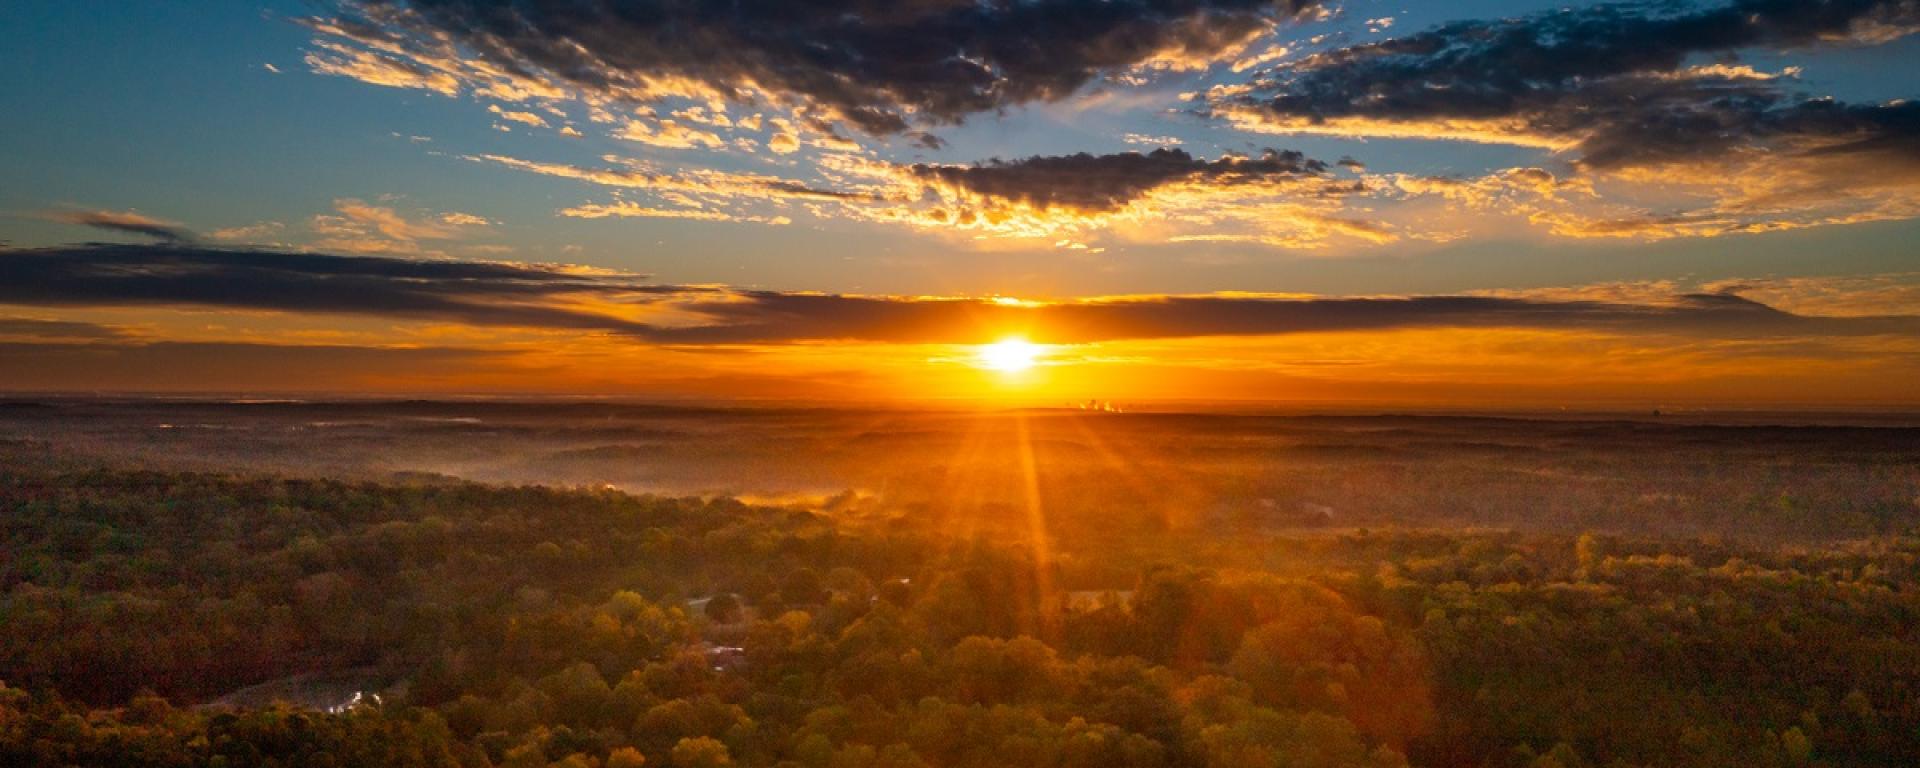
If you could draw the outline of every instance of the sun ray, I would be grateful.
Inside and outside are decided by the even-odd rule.
[[[1022,411],[1015,415],[1015,433],[1028,531],[1033,558],[1036,611],[1042,624],[1041,631],[1043,639],[1050,636],[1059,625],[1058,606],[1053,597],[1051,574],[1053,560],[1050,546],[1028,413]]]
[[[1135,458],[1121,455],[1103,434],[1089,426],[1089,417],[1083,414],[1075,414],[1066,419],[1105,465],[1110,475],[1133,490],[1142,499],[1154,498],[1159,494],[1155,486],[1142,477],[1145,467]],[[1162,513],[1163,523],[1166,516]],[[1096,414],[1093,418],[1101,418]]]

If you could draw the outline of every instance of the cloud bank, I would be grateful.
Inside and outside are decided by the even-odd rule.
[[[1128,296],[1033,304],[1005,303],[986,299],[856,296],[645,284],[637,276],[574,271],[552,266],[440,261],[176,246],[93,245],[0,251],[0,303],[66,307],[165,306],[227,307],[297,313],[349,313],[401,319],[613,334],[646,343],[677,345],[775,345],[813,342],[982,343],[1012,332],[1049,343],[1445,328],[1516,328],[1737,339],[1831,336],[1920,335],[1920,314],[1822,316],[1791,313],[1739,296],[1733,286],[1719,292],[1632,299],[1503,296],[1297,297],[1233,295]]]
[[[662,290],[631,276],[610,276],[546,266],[461,261],[436,261],[190,246],[91,244],[51,248],[0,250],[0,303],[43,306],[199,306],[302,313],[349,313],[494,326],[519,326],[587,330],[642,329],[606,314],[573,306],[582,299],[606,301]]]

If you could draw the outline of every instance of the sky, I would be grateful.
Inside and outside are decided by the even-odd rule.
[[[555,395],[844,402],[1199,401],[1497,408],[1912,407],[1920,402],[1920,83],[1920,4],[1907,0],[1412,3],[1381,0],[738,0],[728,3],[416,0],[90,4],[26,0],[0,5],[0,168],[0,391]]]

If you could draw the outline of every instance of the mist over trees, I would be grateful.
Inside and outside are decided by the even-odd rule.
[[[1366,494],[1405,489],[1440,507],[1432,519],[1356,527],[1255,503],[1149,526],[1120,505],[1051,503],[1041,531],[1020,507],[992,515],[845,497],[819,504],[773,505],[600,490],[476,484],[435,477],[348,480],[158,469],[12,440],[0,448],[0,765],[285,765],[983,767],[1495,766],[1500,767],[1910,765],[1920,753],[1920,536],[1893,500],[1860,518],[1815,496],[1777,495],[1770,505],[1704,497],[1685,503],[1706,524],[1720,513],[1767,531],[1813,531],[1800,540],[1683,533],[1637,522],[1579,531],[1553,519],[1528,527],[1467,527],[1439,521],[1483,501],[1449,494],[1488,489],[1458,465],[1413,478],[1367,463],[1310,470],[1377,483]],[[1726,461],[1741,476],[1864,477],[1872,494],[1917,491],[1915,467],[1880,452],[1843,467]],[[1639,476],[1605,464],[1628,487],[1663,484],[1652,461]],[[1804,455],[1839,456],[1815,434],[1779,433],[1812,441]],[[1538,467],[1502,456],[1516,472]]]

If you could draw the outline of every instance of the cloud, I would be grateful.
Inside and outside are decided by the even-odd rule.
[[[460,91],[461,79],[454,74],[423,65],[419,62],[352,47],[338,43],[323,41],[315,44],[321,49],[307,54],[305,61],[312,70],[318,73],[348,77],[366,83],[392,87],[429,90],[447,96],[455,95]]]
[[[167,242],[183,242],[194,240],[192,232],[178,224],[130,211],[88,210],[55,210],[41,214],[42,218],[63,223],[82,225],[115,232],[141,235]]]
[[[502,109],[498,104],[488,105],[488,111],[505,120],[518,123],[532,127],[543,128],[549,127],[547,121],[539,115],[532,112]]]
[[[43,343],[0,341],[0,368],[9,372],[0,386],[12,391],[158,390],[204,392],[211,389],[294,392],[378,389],[407,390],[460,388],[511,360],[514,355],[496,351],[440,347],[391,347],[210,342],[131,342]]]
[[[874,134],[905,132],[911,119],[942,124],[1024,103],[1063,99],[1099,76],[1154,62],[1199,62],[1235,50],[1271,26],[1318,10],[1319,0],[1042,0],[992,4],[951,0],[905,3],[859,0],[719,6],[703,3],[650,4],[642,8],[603,3],[532,0],[507,7],[480,0],[368,0],[342,3],[343,13],[308,23],[328,38],[308,60],[317,70],[392,85],[443,91],[469,81],[475,88],[564,90],[604,99],[644,101],[668,94],[750,101],[756,93],[811,107]]]
[[[493,223],[483,217],[467,213],[454,211],[441,214],[438,219],[443,223],[456,227],[473,227],[486,226]]]
[[[262,221],[246,225],[217,229],[207,233],[211,239],[224,241],[257,243],[266,238],[275,236],[285,229],[285,224],[275,221]]]
[[[118,329],[93,323],[35,318],[0,316],[0,338],[71,339],[111,339],[123,337],[124,333]]]
[[[1084,153],[1061,156],[1035,156],[1013,161],[996,160],[970,166],[917,164],[910,167],[913,175],[930,182],[947,185],[989,198],[1019,202],[1041,209],[1062,208],[1087,212],[1115,210],[1152,189],[1180,181],[1226,186],[1325,175],[1328,166],[1294,151],[1267,150],[1257,158],[1227,155],[1215,160],[1201,160],[1178,148],[1159,148],[1145,154],[1134,152],[1100,155]]]
[[[500,155],[468,156],[471,160],[559,178],[571,178],[647,198],[582,204],[561,209],[561,215],[580,218],[647,217],[782,224],[801,214],[913,227],[926,231],[1055,240],[1119,228],[1142,240],[1161,241],[1208,232],[1236,231],[1256,242],[1279,247],[1315,248],[1337,238],[1383,243],[1397,237],[1379,223],[1341,217],[1341,198],[1359,191],[1354,181],[1331,177],[1325,164],[1296,153],[1270,150],[1254,158],[1228,154],[1212,161],[1195,158],[1180,149],[1162,149],[1146,154],[1041,156],[969,166],[891,163],[845,155],[824,157],[817,171],[833,186],[762,174],[696,169],[667,173],[647,163],[608,156],[605,160],[625,167],[597,168],[532,161]]]
[[[1740,295],[1750,286],[1722,285],[1711,291],[1666,289],[1628,294],[1458,295],[1379,297],[1314,297],[1231,294],[1108,297],[1059,302],[1005,303],[988,299],[858,296],[647,284],[637,277],[542,265],[404,259],[179,246],[91,245],[0,251],[0,303],[60,307],[212,307],[297,313],[352,314],[490,326],[573,331],[668,345],[776,345],[815,342],[978,343],[1016,332],[1038,342],[1063,343],[1449,328],[1510,328],[1736,339],[1920,335],[1920,307],[1889,307],[1889,314],[1797,314]]]
[[[356,199],[341,199],[334,202],[335,208],[347,221],[370,228],[389,238],[400,240],[445,239],[455,236],[458,227],[485,223],[484,219],[457,212],[444,215],[437,221],[411,220],[399,214],[391,207],[372,205]]]
[[[579,133],[573,124],[641,145],[622,149],[682,164],[682,170],[609,156],[606,169],[506,159],[492,163],[610,186],[612,193],[555,207],[567,217],[657,217],[751,223],[831,219],[911,228],[957,247],[996,249],[1074,240],[1092,248],[1130,243],[1216,243],[1196,258],[1268,248],[1329,253],[1520,231],[1555,237],[1658,241],[1920,217],[1920,102],[1825,99],[1775,54],[1820,46],[1876,46],[1920,29],[1920,6],[1909,0],[1700,0],[1589,4],[1513,18],[1456,21],[1382,41],[1390,16],[1365,19],[1369,43],[1334,35],[1285,40],[1282,25],[1331,13],[1321,0],[1025,0],[1018,2],[828,0],[803,4],[488,2],[481,0],[336,0],[333,12],[303,21],[315,34],[309,62],[319,71],[482,100],[502,130],[515,121]],[[1260,158],[1206,158],[1088,152],[911,165],[913,148],[942,145],[928,130],[1027,103],[1097,98],[1116,114],[1163,106],[1175,88],[1143,88],[1159,70],[1206,71],[1205,111],[1246,132],[1473,141],[1539,149],[1510,168],[1482,168],[1453,187],[1354,163],[1256,172]],[[314,243],[324,250],[421,255],[423,239],[339,236]],[[720,155],[755,155],[783,179],[714,166]],[[1560,189],[1513,184],[1515,172],[1551,168]],[[1172,144],[1163,137],[1121,132],[1128,143]]]
[[[1396,39],[1334,48],[1268,70],[1250,83],[1217,86],[1205,96],[1214,114],[1243,129],[1268,133],[1453,140],[1532,147],[1568,157],[1589,184],[1587,199],[1556,197],[1522,203],[1526,219],[1559,237],[1655,240],[1771,231],[1920,217],[1920,101],[1848,102],[1800,93],[1797,66],[1769,73],[1738,61],[1739,54],[1838,45],[1876,45],[1920,31],[1920,5],[1907,0],[1735,0],[1706,7],[1663,3],[1597,4],[1511,19],[1458,21]]]
[[[634,119],[626,121],[621,129],[613,134],[618,138],[662,148],[691,149],[702,147],[713,149],[724,148],[726,141],[713,132],[683,125],[673,119],[653,120]]]
[[[1790,335],[1837,335],[1920,334],[1920,316],[1822,317],[1790,314],[1730,293],[1686,293],[1655,304],[1485,296],[1339,297],[1275,297],[1232,295],[1121,297],[1035,305],[1013,305],[973,299],[909,299],[742,291],[738,298],[717,302],[691,302],[684,309],[708,317],[710,323],[656,330],[647,335],[657,341],[688,343],[775,343],[811,340],[850,340],[892,342],[975,343],[1012,332],[1025,332],[1035,342],[1064,343],[1222,336],[1260,336],[1418,328],[1523,328],[1625,333],[1695,334],[1729,339]]]
[[[1904,169],[1899,159],[1864,156],[1813,156],[1788,154],[1738,162],[1704,160],[1655,168],[1557,175],[1537,167],[1507,168],[1468,178],[1382,174],[1386,196],[1397,198],[1394,218],[1413,228],[1454,228],[1453,237],[1467,236],[1469,228],[1483,235],[1510,236],[1516,228],[1533,225],[1557,237],[1656,240],[1774,232],[1824,226],[1907,219],[1920,216],[1920,163]],[[1443,211],[1427,213],[1424,223],[1413,213],[1435,201],[1444,202]]]
[[[565,206],[559,214],[575,218],[642,217],[782,224],[803,216],[903,226],[952,238],[1050,243],[1109,235],[1132,242],[1235,242],[1274,248],[1317,250],[1340,244],[1376,245],[1430,235],[1401,229],[1373,216],[1365,203],[1391,190],[1369,185],[1363,171],[1349,164],[1338,169],[1296,152],[1269,149],[1253,157],[1231,154],[1202,160],[1181,149],[1164,148],[1150,152],[1040,156],[970,165],[902,164],[858,156],[831,154],[818,159],[815,181],[760,174],[701,169],[667,172],[647,162],[608,156],[603,159],[618,167],[586,167],[490,154],[467,156],[468,160],[603,186],[632,198]]]
[[[619,218],[661,218],[716,222],[744,222],[783,225],[792,221],[785,217],[765,217],[696,208],[665,208],[642,205],[627,201],[616,201],[611,203],[601,204],[590,203],[563,209],[558,213],[564,217],[584,219]]]
[[[1381,244],[1403,236],[1388,224],[1374,220],[1348,199],[1368,192],[1361,179],[1333,175],[1325,164],[1293,152],[1269,150],[1256,157],[1226,155],[1214,160],[1198,159],[1179,149],[1164,148],[1150,153],[1086,154],[1035,157],[973,165],[900,165],[844,159],[828,169],[888,204],[852,207],[845,214],[872,221],[905,225],[934,233],[1003,240],[1028,239],[1047,243],[1105,235],[1132,242],[1229,241],[1312,251],[1340,243]]]
[[[802,214],[918,228],[924,231],[998,238],[1040,238],[1049,243],[1103,231],[1123,231],[1128,239],[1159,242],[1208,233],[1229,234],[1276,247],[1316,248],[1339,238],[1385,243],[1399,237],[1383,224],[1343,215],[1343,198],[1363,191],[1357,180],[1331,176],[1327,165],[1294,152],[1269,150],[1254,158],[1229,154],[1213,160],[1198,159],[1179,149],[1162,149],[1146,154],[1040,156],[968,166],[894,163],[848,155],[822,156],[816,172],[827,184],[761,174],[699,169],[665,172],[648,163],[609,156],[605,160],[623,167],[597,168],[526,160],[502,155],[476,155],[466,159],[554,177],[576,179],[647,199],[587,203],[562,209],[561,215],[586,218],[632,216],[783,224]]]
[[[1186,236],[1235,236],[1278,248],[1320,248],[1333,241],[1390,242],[1399,236],[1383,224],[1345,215],[1342,199],[1362,191],[1356,179],[1333,178],[1326,164],[1293,152],[1268,151],[1257,157],[1231,156],[1203,159],[1166,148],[1145,154],[1042,156],[972,165],[908,165],[855,156],[823,156],[815,170],[828,184],[749,173],[695,169],[670,174],[640,160],[604,157],[620,167],[585,167],[502,156],[467,156],[474,161],[605,186],[646,200],[617,200],[565,207],[567,217],[651,217],[786,224],[797,214],[988,238],[1040,238],[1045,242],[1117,231],[1130,240],[1165,242]]]
[[[376,205],[352,197],[334,200],[335,213],[312,216],[308,226],[319,238],[312,246],[319,249],[371,254],[418,255],[423,253],[420,241],[444,241],[462,238],[492,223],[483,217],[463,212],[450,212],[409,216],[390,206]]]
[[[436,261],[171,245],[150,246],[90,244],[73,246],[0,251],[0,303],[46,306],[191,306],[302,313],[359,314],[493,326],[519,326],[598,331],[642,332],[648,327],[618,317],[608,304],[661,289],[645,285],[636,276],[595,274],[556,266],[454,261]]]
[[[781,118],[774,118],[770,121],[776,130],[769,138],[767,144],[769,150],[780,155],[791,154],[797,151],[800,147],[798,132],[791,121]]]
[[[1907,0],[1834,0],[1827,2],[1736,1],[1725,5],[1670,14],[1664,5],[1604,4],[1514,19],[1456,22],[1406,37],[1325,51],[1271,71],[1252,84],[1218,89],[1214,99],[1217,110],[1246,127],[1268,131],[1463,139],[1577,150],[1582,164],[1602,168],[1652,164],[1744,151],[1764,145],[1795,151],[1873,151],[1898,148],[1910,155],[1920,137],[1920,121],[1912,103],[1850,104],[1794,96],[1783,89],[1784,78],[1725,63],[1689,67],[1694,56],[1729,56],[1743,49],[1809,47],[1844,40],[1879,42],[1920,29],[1920,7]]]
[[[643,191],[681,202],[695,198],[705,198],[715,203],[736,207],[757,202],[801,200],[829,202],[873,199],[869,193],[818,188],[796,180],[763,174],[696,169],[673,173],[664,172],[646,163],[609,156],[606,160],[625,166],[620,168],[591,168],[566,164],[532,161],[501,155],[487,154],[464,157],[469,160],[552,177],[572,179],[615,189]]]
[[[1718,292],[1735,292],[1793,312],[1839,316],[1920,314],[1920,273],[1894,273],[1890,274],[1747,279],[1733,279],[1707,285],[1703,289]]]

